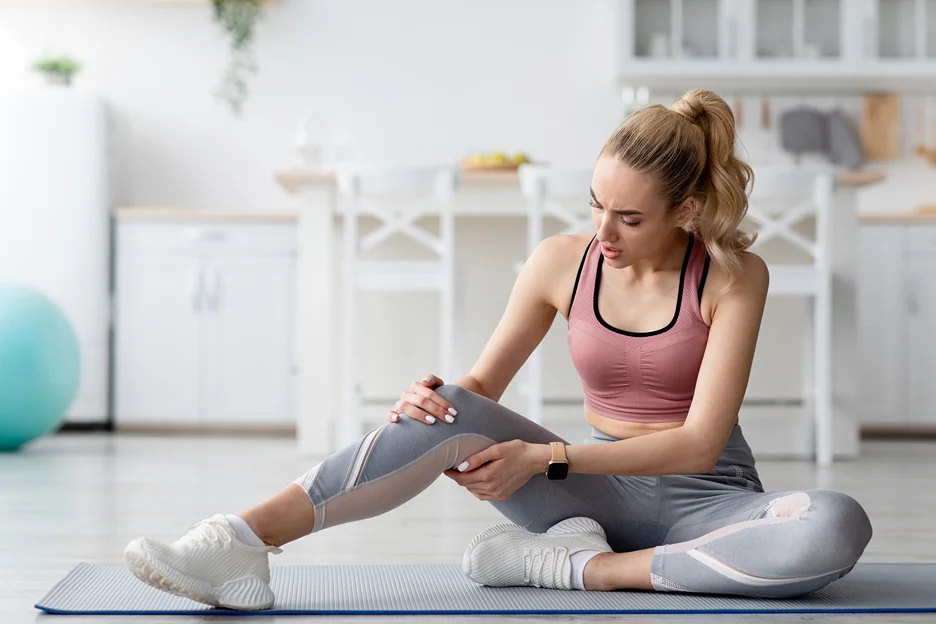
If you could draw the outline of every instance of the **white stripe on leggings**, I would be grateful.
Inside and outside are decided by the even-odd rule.
[[[360,445],[347,481],[343,490],[348,491],[356,485],[364,466],[365,460],[369,455],[374,441],[379,434],[387,425],[383,425],[367,434]]]
[[[845,569],[827,572],[818,575],[802,577],[780,578],[768,578],[755,576],[738,571],[712,556],[692,548],[685,553],[691,557],[718,573],[734,581],[748,585],[761,586],[774,586],[791,584],[820,578]]]

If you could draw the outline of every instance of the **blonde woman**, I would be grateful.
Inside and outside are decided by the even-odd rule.
[[[746,250],[752,241],[737,228],[746,212],[752,170],[735,156],[734,120],[728,105],[715,93],[695,89],[668,108],[653,105],[629,116],[607,141],[596,162],[591,189],[583,189],[583,201],[591,201],[595,233],[547,238],[533,253],[517,281],[502,319],[470,374],[449,385],[432,375],[411,385],[388,415],[389,422],[322,461],[275,496],[237,515],[215,515],[169,546],[141,537],[124,551],[128,566],[143,582],[215,606],[254,610],[272,607],[268,555],[287,543],[343,523],[379,515],[410,500],[444,473],[512,522],[487,529],[470,542],[462,560],[465,574],[477,584],[599,590],[633,589],[785,597],[812,592],[849,573],[873,535],[867,514],[852,497],[830,490],[764,492],[737,418],[748,380],[768,288],[768,271],[762,259]],[[591,429],[590,444],[572,444],[496,402],[547,331],[558,312],[568,319],[569,348],[585,394],[584,416]]]

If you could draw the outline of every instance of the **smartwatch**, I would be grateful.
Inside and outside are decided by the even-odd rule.
[[[569,462],[566,455],[565,444],[561,442],[552,442],[549,444],[552,454],[547,468],[546,475],[548,480],[561,480],[567,477],[569,470]]]

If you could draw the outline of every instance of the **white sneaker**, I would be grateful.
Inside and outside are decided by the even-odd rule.
[[[219,514],[200,522],[184,536],[171,545],[166,545],[144,537],[133,540],[125,549],[124,558],[134,576],[155,588],[213,606],[241,610],[268,610],[274,604],[274,595],[269,585],[270,573],[268,553],[280,554],[280,548],[247,546],[238,540],[233,529],[223,515]]]
[[[577,552],[588,550],[611,552],[604,530],[597,522],[589,518],[578,517],[565,520],[553,526],[544,534],[532,533],[515,524],[504,524],[491,527],[479,534],[471,541],[464,554],[462,565],[464,573],[472,580],[482,585],[498,587],[515,586],[528,586],[572,590],[570,557]]]

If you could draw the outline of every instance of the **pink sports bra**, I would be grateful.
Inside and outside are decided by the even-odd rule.
[[[681,269],[679,290],[674,316],[667,326],[652,332],[629,332],[611,326],[601,317],[598,306],[603,260],[599,243],[593,238],[584,254],[573,289],[568,328],[568,343],[573,363],[581,379],[586,405],[593,412],[606,417],[626,421],[648,423],[682,421],[687,417],[708,337],[709,327],[704,323],[700,308],[701,297],[710,262],[702,241],[691,235]]]

